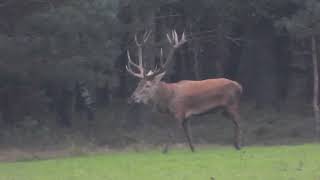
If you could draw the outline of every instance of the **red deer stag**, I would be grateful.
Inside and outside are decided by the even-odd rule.
[[[141,103],[155,106],[160,112],[167,112],[173,116],[178,123],[180,127],[182,127],[186,136],[190,148],[193,153],[194,149],[189,131],[188,119],[192,116],[207,113],[216,108],[223,108],[232,120],[235,126],[235,140],[234,145],[236,149],[240,149],[241,133],[239,118],[239,102],[242,92],[242,88],[240,84],[234,81],[225,78],[209,79],[197,81],[185,80],[175,83],[167,83],[160,80],[165,76],[167,66],[173,58],[175,50],[185,43],[187,42],[184,32],[179,40],[177,32],[173,30],[171,34],[167,34],[167,38],[171,46],[164,63],[162,48],[160,55],[160,67],[147,73],[143,66],[143,61],[142,48],[148,39],[151,33],[145,33],[141,42],[137,41],[137,36],[135,36],[135,42],[138,48],[138,64],[133,62],[128,51],[127,50],[128,62],[126,68],[129,73],[138,78],[141,79],[137,87],[129,99],[129,103]],[[166,145],[163,152],[167,152],[168,145]],[[136,71],[133,70],[134,67]]]

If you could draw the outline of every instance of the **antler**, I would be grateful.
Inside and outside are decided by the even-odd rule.
[[[168,68],[168,66],[172,60],[174,54],[176,49],[180,47],[182,45],[187,42],[185,34],[185,32],[183,32],[181,37],[179,41],[179,39],[178,35],[176,31],[177,30],[172,30],[171,34],[167,33],[166,35],[169,43],[172,47],[171,47],[164,63],[163,55],[163,51],[161,47],[160,54],[160,68],[156,69],[155,70],[150,76],[153,76],[158,74],[164,71]]]
[[[167,38],[172,47],[169,52],[166,59],[166,62],[161,65],[164,70],[166,69],[169,64],[172,60],[172,58],[174,54],[175,50],[185,43],[187,42],[185,35],[185,32],[183,32],[180,40],[179,41],[177,33],[174,29],[171,34],[171,38],[169,34],[167,34]],[[161,51],[161,56],[163,56],[163,54]]]
[[[129,50],[127,50],[128,64],[126,66],[127,71],[134,76],[140,78],[144,78],[145,76],[145,71],[143,67],[143,62],[142,47],[144,43],[146,43],[151,34],[151,31],[148,31],[144,33],[143,37],[141,42],[138,41],[137,35],[136,33],[134,39],[136,44],[138,48],[138,54],[139,64],[134,63],[131,58],[130,55]],[[137,73],[132,70],[132,66],[138,69],[139,73]]]
[[[184,31],[181,36],[180,41],[177,33],[174,29],[171,33],[166,34],[168,41],[171,46],[171,47],[165,60],[165,63],[164,61],[162,48],[161,47],[160,54],[160,67],[155,69],[154,71],[150,71],[147,75],[146,72],[144,68],[143,67],[143,62],[142,47],[147,41],[151,34],[151,31],[147,32],[145,32],[141,41],[141,42],[138,41],[137,34],[134,35],[135,42],[138,48],[138,56],[139,64],[134,63],[131,58],[130,55],[129,51],[127,51],[128,63],[126,66],[127,71],[134,76],[143,79],[141,78],[149,77],[153,77],[156,75],[165,71],[172,60],[175,50],[185,43],[187,42],[186,37]],[[133,71],[131,67],[137,68],[139,72],[138,73]]]

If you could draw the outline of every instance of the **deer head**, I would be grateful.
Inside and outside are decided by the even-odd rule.
[[[167,34],[167,38],[169,43],[171,47],[165,61],[164,61],[162,48],[160,54],[160,67],[155,69],[148,72],[144,69],[143,64],[142,47],[147,41],[150,36],[151,32],[146,32],[143,36],[142,40],[139,42],[136,34],[135,37],[135,42],[138,48],[138,56],[139,64],[134,63],[131,58],[129,51],[127,51],[128,61],[126,68],[128,72],[134,76],[139,78],[140,80],[137,87],[127,102],[131,103],[133,102],[146,104],[150,103],[157,91],[161,80],[164,76],[166,72],[168,66],[171,61],[174,54],[175,50],[187,41],[183,32],[181,39],[179,41],[178,35],[174,29],[171,34]],[[135,68],[139,72],[136,72],[131,68]]]

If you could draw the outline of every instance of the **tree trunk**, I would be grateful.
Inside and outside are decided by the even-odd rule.
[[[199,57],[198,59],[199,55],[199,49],[200,48],[197,47],[193,48],[194,62],[194,72],[195,78],[196,80],[200,80],[201,79],[200,70]]]
[[[196,80],[200,80],[201,78],[201,71],[199,59],[199,55],[201,54],[201,43],[199,42],[200,41],[195,39],[191,42],[193,43],[189,43],[188,50],[188,51],[193,58],[192,58],[193,60],[192,64],[193,66],[193,70],[192,68],[194,79]],[[190,32],[190,37],[194,37],[193,31],[200,31],[199,27],[198,26],[194,26],[193,22],[188,19],[185,21],[189,21],[186,24],[189,34]]]
[[[316,138],[319,138],[320,136],[320,115],[318,103],[319,93],[319,82],[318,67],[317,56],[316,45],[316,41],[315,36],[312,36],[311,39],[312,49],[312,53],[313,71],[314,79],[313,86],[313,108],[315,120],[315,128]]]
[[[128,94],[128,86],[127,81],[128,77],[126,71],[127,57],[126,52],[130,36],[130,31],[129,31],[125,33],[121,39],[120,48],[122,52],[121,53],[118,57],[115,64],[116,73],[119,78],[119,84],[117,88],[116,87],[115,95],[117,98],[126,97]],[[121,22],[121,23],[129,25],[132,23],[133,19],[132,13],[132,8],[129,2],[125,0],[120,0],[119,3],[119,10],[117,16]]]
[[[2,112],[2,116],[3,120],[6,125],[10,125],[14,124],[13,119],[13,115],[12,117],[13,111],[12,113],[12,108],[10,100],[11,100],[10,97],[10,89],[8,88],[3,88],[3,95],[1,103],[2,103],[2,108],[1,106]]]
[[[58,122],[61,126],[66,127],[71,127],[72,123],[73,114],[74,98],[73,99],[74,95],[73,89],[70,89],[66,87],[62,87],[62,88],[58,90],[56,103],[56,107],[58,118]]]
[[[287,84],[284,83],[280,86],[285,86],[286,90],[285,101],[284,99],[285,107],[291,109],[293,108],[299,110],[301,109],[301,104],[306,104],[310,103],[310,99],[313,95],[312,93],[313,79],[309,79],[313,72],[309,70],[310,62],[310,56],[306,56],[305,54],[299,53],[305,51],[310,51],[311,40],[307,39],[306,41],[296,40],[292,39],[288,46],[290,53],[288,57],[288,61],[286,65],[288,69],[287,80]]]
[[[220,23],[217,27],[217,42],[215,62],[216,77],[225,77],[225,73],[226,69],[225,65],[227,64],[228,56],[230,53],[229,51],[228,40],[226,40],[225,35],[227,34],[226,32],[228,28],[227,28],[226,24],[222,23]]]

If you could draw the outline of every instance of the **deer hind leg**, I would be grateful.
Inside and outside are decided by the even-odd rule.
[[[189,119],[184,119],[182,122],[182,127],[183,125],[184,132],[188,141],[189,146],[191,151],[194,152],[195,150],[192,142],[192,138],[190,134],[189,123]]]
[[[226,108],[227,112],[232,120],[235,126],[234,129],[234,145],[237,150],[240,150],[241,148],[241,133],[240,120],[240,116],[238,110],[238,106],[236,105],[232,105]]]

